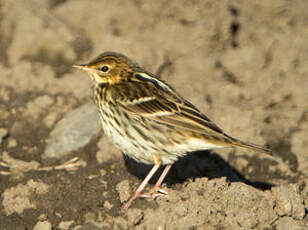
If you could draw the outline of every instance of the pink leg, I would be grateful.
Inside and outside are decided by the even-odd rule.
[[[134,195],[130,199],[123,207],[124,209],[128,209],[134,200],[142,195],[141,193],[144,188],[155,173],[159,168],[161,165],[161,160],[159,158],[155,158],[155,164],[151,170],[143,181],[137,189]]]
[[[156,191],[161,192],[165,194],[169,194],[168,193],[160,189],[160,186],[167,174],[171,168],[172,166],[172,164],[170,164],[166,166],[158,181],[156,183],[152,189],[152,191],[156,192],[158,192]]]
[[[158,196],[165,194],[163,195],[165,195],[169,194],[167,192],[161,189],[160,190],[160,186],[167,174],[172,166],[172,164],[170,164],[165,167],[165,168],[158,180],[149,193],[143,194],[140,196],[145,197],[151,197],[153,199]]]

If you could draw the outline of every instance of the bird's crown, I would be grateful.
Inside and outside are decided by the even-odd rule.
[[[134,62],[124,55],[118,53],[112,52],[104,52],[86,64],[77,64],[72,66],[79,69],[84,70],[89,73],[92,79],[98,84],[103,83],[109,83],[111,84],[119,82],[128,78],[135,72],[141,69],[138,64]]]

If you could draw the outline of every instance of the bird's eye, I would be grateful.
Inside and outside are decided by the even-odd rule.
[[[107,72],[109,69],[109,67],[107,66],[103,66],[101,69],[102,72]]]

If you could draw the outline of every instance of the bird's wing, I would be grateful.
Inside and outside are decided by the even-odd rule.
[[[136,116],[142,116],[146,118],[154,120],[158,122],[199,133],[215,135],[219,136],[224,135],[223,131],[208,118],[203,114],[194,106],[179,95],[168,85],[162,81],[146,74],[146,75],[137,76],[138,78],[134,81],[130,83],[125,83],[125,86],[117,86],[120,87],[114,91],[118,93],[122,92],[124,96],[121,97],[117,96],[117,103],[126,111]]]

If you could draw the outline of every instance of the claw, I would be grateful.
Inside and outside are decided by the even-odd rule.
[[[151,192],[140,194],[139,197],[147,198],[151,198],[152,200],[156,198],[157,197],[161,196],[168,195],[168,191],[167,193],[165,190],[158,188],[160,187],[156,188],[154,187],[149,191]]]
[[[149,199],[153,200],[157,197],[162,196],[166,195],[165,194],[157,192],[158,193],[145,193],[140,195],[139,197],[146,198],[151,198]]]
[[[168,195],[168,192],[162,189],[158,189],[158,191],[159,193],[164,195]]]

